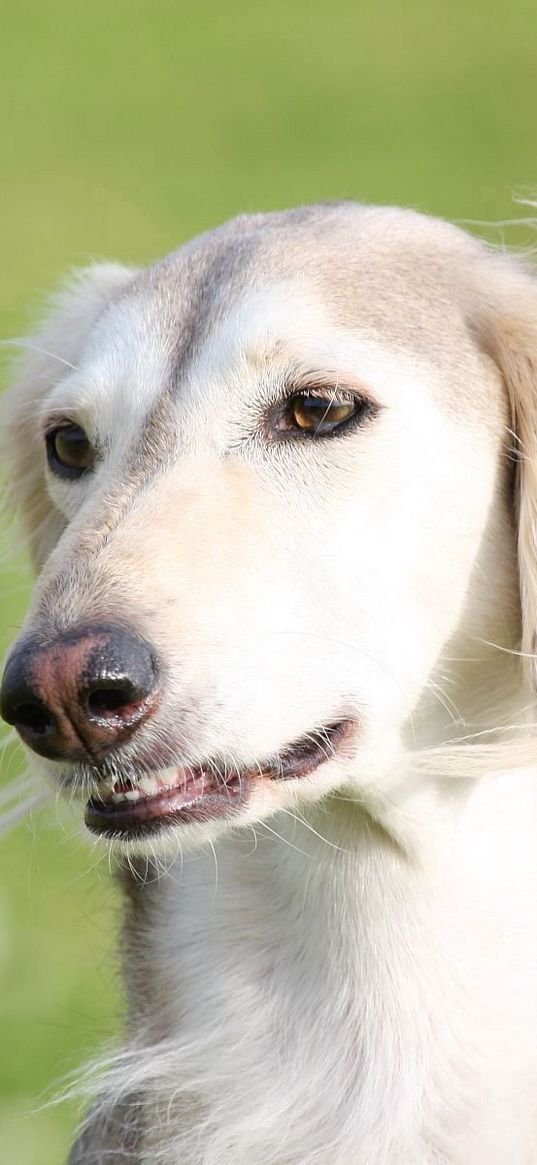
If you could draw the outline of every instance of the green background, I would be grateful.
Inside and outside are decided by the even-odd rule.
[[[529,214],[511,199],[537,190],[537,10],[534,4],[493,0],[433,0],[297,2],[132,0],[21,0],[3,11],[0,51],[1,131],[0,229],[3,279],[0,288],[1,335],[8,337],[26,330],[42,294],[70,267],[101,256],[142,264],[233,213],[339,197],[403,204],[459,220],[501,220]],[[72,1106],[34,1112],[58,1078],[115,1033],[121,1003],[113,953],[114,905],[106,868],[98,866],[74,819],[60,824],[55,811],[35,816],[0,848],[0,1159],[18,1165],[62,1165],[74,1118]],[[4,649],[19,625],[27,591],[18,562],[8,558],[3,573],[0,644]],[[5,753],[2,781],[17,772],[17,754]],[[531,235],[527,226],[506,236],[526,245]]]

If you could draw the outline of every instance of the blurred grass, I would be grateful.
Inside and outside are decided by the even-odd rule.
[[[452,218],[493,220],[514,217],[511,193],[537,190],[535,106],[537,8],[519,0],[427,0],[338,0],[322,4],[315,0],[248,0],[152,1],[22,0],[5,10],[0,48],[1,140],[0,224],[4,278],[0,287],[0,333],[7,337],[23,330],[41,295],[68,267],[102,256],[143,263],[234,212],[336,197],[405,204]],[[2,845],[0,895],[0,1140],[2,1159],[27,1165],[59,1165],[65,1154],[74,1117],[65,1107],[31,1115],[45,1089],[113,1033],[119,1005],[113,958],[114,902],[105,872],[92,870],[91,849],[56,826],[36,817]],[[4,569],[0,626],[0,645],[5,648],[21,619],[27,587],[10,564]],[[10,757],[1,771],[13,771],[17,760]]]

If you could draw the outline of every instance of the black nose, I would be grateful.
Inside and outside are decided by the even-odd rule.
[[[23,741],[37,753],[50,759],[77,760],[100,760],[117,744],[126,740],[155,710],[158,697],[158,668],[155,652],[145,640],[118,627],[86,625],[76,627],[48,641],[27,639],[20,644],[7,663],[0,693],[0,709],[3,719],[16,728]]]

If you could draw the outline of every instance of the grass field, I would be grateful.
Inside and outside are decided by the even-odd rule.
[[[510,197],[537,189],[536,75],[537,67],[537,7],[517,0],[427,0],[333,0],[323,5],[316,0],[203,0],[191,5],[177,0],[91,0],[21,0],[5,9],[0,54],[2,109],[0,208],[3,278],[0,288],[1,334],[6,337],[24,330],[42,295],[70,267],[103,255],[141,264],[238,210],[267,209],[313,200],[344,197],[405,204],[456,219],[496,220],[519,214]],[[114,904],[105,869],[94,869],[91,851],[71,826],[59,827],[53,813],[13,833],[0,849],[0,1157],[8,1165],[61,1165],[75,1116],[68,1106],[32,1114],[50,1084],[115,1032],[120,1004],[113,958]],[[18,567],[9,562],[3,573],[0,639],[5,648],[22,616],[26,588]],[[1,771],[6,778],[16,770],[17,758],[7,754]],[[528,228],[513,234],[517,242],[528,242]]]

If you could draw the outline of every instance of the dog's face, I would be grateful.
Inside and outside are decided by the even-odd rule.
[[[52,779],[90,793],[88,827],[130,849],[200,839],[350,784],[374,797],[408,737],[445,645],[501,635],[516,639],[518,606],[512,534],[507,400],[497,366],[485,352],[474,327],[471,287],[482,248],[455,229],[407,213],[342,206],[238,220],[141,273],[95,268],[63,304],[38,347],[53,349],[58,361],[42,354],[12,397],[10,434],[41,569],[26,625],[5,669],[3,711]]]

